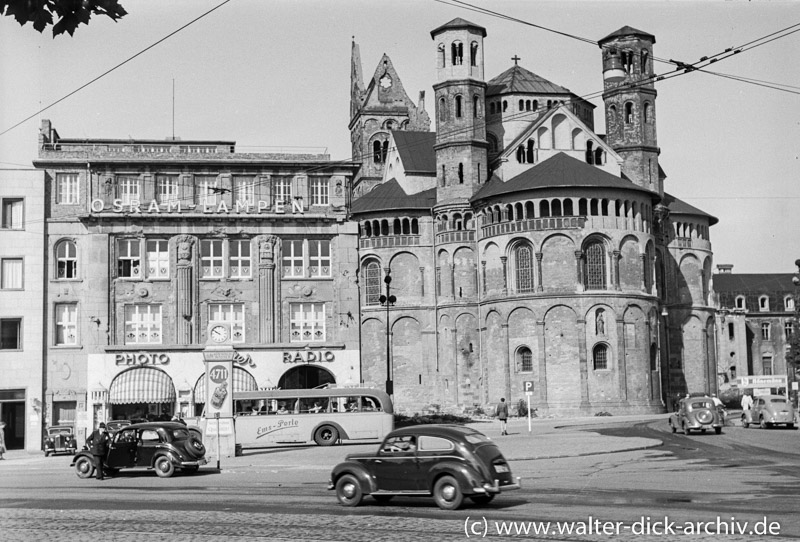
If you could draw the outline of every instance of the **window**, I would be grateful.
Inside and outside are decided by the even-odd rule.
[[[156,191],[157,203],[164,205],[174,204],[178,202],[178,180],[176,176],[158,175],[156,179],[157,188]]]
[[[324,303],[290,303],[290,342],[320,342],[325,341],[325,307]]]
[[[141,304],[125,305],[125,344],[160,344],[162,341],[162,330],[161,305]]]
[[[745,309],[745,297],[743,296],[737,296],[735,302],[735,307],[738,309]]]
[[[53,401],[53,422],[55,425],[74,424],[76,420],[76,413],[77,401]]]
[[[15,289],[23,289],[23,258],[3,258],[0,262],[0,289],[6,290]]]
[[[533,372],[533,362],[532,353],[530,349],[525,347],[519,349],[518,354],[518,366],[520,372]]]
[[[327,178],[312,178],[310,182],[311,194],[311,205],[329,205],[329,182]]]
[[[733,341],[735,338],[735,334],[734,330],[735,328],[734,323],[730,322],[728,324],[728,332],[729,340]]]
[[[223,240],[200,240],[200,247],[201,278],[220,278],[224,276],[223,263]]]
[[[77,306],[74,304],[55,304],[55,345],[77,345]]]
[[[515,253],[516,275],[516,287],[518,293],[530,292],[533,291],[533,266],[532,255],[530,247],[523,245],[516,248]]]
[[[763,312],[769,311],[769,297],[767,296],[761,296],[759,299],[759,310]]]
[[[462,108],[463,110],[462,101],[462,97],[460,96],[456,96],[454,101],[455,111],[455,118],[461,118],[462,116]]]
[[[78,190],[78,173],[58,173],[56,177],[56,204],[77,204],[79,195]]]
[[[217,323],[225,323],[231,325],[231,332],[232,342],[237,343],[241,343],[245,342],[245,329],[244,308],[243,304],[223,303],[209,303],[209,325]]]
[[[652,123],[652,108],[650,103],[646,102],[644,105],[644,122],[647,123]]]
[[[624,106],[625,112],[625,124],[629,124],[633,122],[633,105],[631,102],[627,102]]]
[[[23,229],[23,214],[24,204],[22,198],[4,198],[0,200],[2,202],[0,222],[0,228],[5,229],[12,229],[19,230]]]
[[[365,274],[365,279],[366,305],[375,305],[379,304],[379,298],[381,294],[381,271],[378,262],[373,261],[366,265]]]
[[[593,358],[594,370],[608,370],[608,349],[607,345],[603,344],[597,344],[593,349]]]
[[[77,255],[76,246],[74,242],[70,240],[62,240],[56,246],[56,280],[74,279],[77,278]]]
[[[784,298],[784,302],[785,310],[787,311],[791,311],[795,310],[795,301],[793,296],[789,295],[788,295]]]
[[[771,324],[769,323],[762,323],[761,326],[761,332],[762,340],[767,340],[767,341],[771,339]]]
[[[234,180],[235,200],[238,205],[245,208],[256,206],[255,189],[255,177],[249,176],[235,176]]]
[[[22,350],[22,336],[21,332],[22,320],[19,318],[5,318],[0,320],[0,350]]]
[[[231,278],[238,278],[242,279],[251,277],[251,269],[250,240],[231,240],[229,243],[229,273]]]
[[[786,340],[790,340],[793,335],[793,323],[791,320],[787,320],[784,324],[784,332]]]
[[[301,240],[284,240],[282,248],[283,256],[283,277],[304,277],[303,254],[303,248],[304,242]]]
[[[116,180],[116,198],[121,200],[122,205],[127,206],[134,205],[135,203],[140,201],[139,180],[137,176],[118,176]]]
[[[585,270],[584,280],[586,289],[591,290],[606,289],[606,258],[605,249],[602,243],[596,241],[589,244],[586,249]]]
[[[443,451],[452,450],[455,448],[455,444],[451,441],[442,437],[428,436],[422,435],[419,438],[419,451]]]
[[[478,43],[474,42],[472,42],[470,48],[470,62],[471,66],[477,66],[478,47]]]
[[[273,179],[273,199],[275,204],[279,204],[290,205],[292,201],[292,179],[287,177]]]
[[[217,193],[219,192],[218,183],[218,178],[215,176],[197,176],[196,179],[198,187],[198,204],[202,206],[213,206],[217,205]]]
[[[331,271],[330,246],[330,240],[308,240],[309,252],[309,273],[311,277],[331,277]]]
[[[762,355],[762,375],[773,375],[773,359],[772,355]]]
[[[141,265],[140,254],[140,243],[139,239],[119,239],[117,242],[117,273],[119,278],[139,278],[141,275],[140,269]]]
[[[164,240],[146,240],[147,278],[158,278],[160,279],[169,278],[169,258],[168,241]]]
[[[463,44],[459,42],[453,42],[451,45],[451,55],[452,65],[462,65],[463,61]]]

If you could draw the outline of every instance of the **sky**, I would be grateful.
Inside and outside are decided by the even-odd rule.
[[[429,31],[459,16],[487,29],[484,45],[487,81],[512,66],[516,54],[521,66],[582,96],[602,90],[601,50],[595,45],[545,29],[596,41],[626,25],[655,35],[654,58],[692,63],[800,23],[800,2],[760,1],[653,2],[468,0],[468,5],[455,0],[195,0],[120,0],[129,14],[117,22],[97,15],[72,36],[53,37],[49,28],[42,34],[7,17],[0,17],[0,133],[0,168],[30,167],[37,154],[37,135],[41,119],[50,119],[62,138],[162,139],[174,135],[183,139],[235,140],[240,152],[266,152],[277,147],[325,148],[333,160],[350,159],[349,120],[351,43],[359,43],[365,78],[372,76],[383,53],[388,53],[408,95],[416,102],[421,89],[426,92],[426,110],[432,111],[436,48]],[[714,63],[711,71],[758,81],[756,85],[696,71],[657,83],[656,115],[661,165],[667,175],[665,191],[720,219],[710,231],[715,264],[733,264],[737,273],[796,273],[794,261],[800,257],[800,61],[800,31]],[[45,111],[40,111],[179,29],[177,33]],[[602,99],[594,98],[596,132],[604,133]],[[518,22],[476,11],[476,6],[524,21]],[[673,73],[673,64],[656,62],[657,73]],[[219,8],[182,29],[185,25],[220,4]]]

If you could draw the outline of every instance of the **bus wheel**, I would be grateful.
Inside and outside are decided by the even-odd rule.
[[[323,446],[330,446],[336,443],[339,438],[338,430],[334,427],[325,425],[319,428],[316,432],[314,436],[314,440],[318,445]]]

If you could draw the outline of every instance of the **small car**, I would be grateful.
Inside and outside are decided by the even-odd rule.
[[[124,468],[142,468],[153,469],[160,478],[169,478],[178,470],[190,473],[197,472],[200,466],[207,463],[205,456],[206,448],[195,432],[178,422],[148,422],[125,426],[118,430],[111,438],[107,455],[104,461],[105,471],[114,474]],[[85,448],[74,456],[71,466],[75,466],[77,477],[82,478],[90,478],[94,472],[93,458],[89,449]]]
[[[64,425],[56,425],[48,428],[44,443],[44,453],[47,458],[50,454],[66,453],[74,454],[77,450],[77,441],[74,435],[73,427]]]
[[[454,510],[461,506],[465,497],[479,504],[488,504],[499,492],[520,489],[520,480],[512,478],[510,467],[497,446],[492,440],[474,429],[457,425],[417,425],[394,430],[387,435],[376,451],[350,454],[332,470],[328,490],[335,490],[339,502],[345,506],[358,506],[367,494],[380,503],[388,502],[393,496],[432,496],[439,507],[446,510]]]
[[[673,433],[680,429],[688,436],[693,429],[703,432],[713,428],[716,434],[721,433],[724,422],[719,411],[714,403],[713,398],[704,395],[702,396],[691,396],[680,400],[676,406],[676,411],[671,414],[669,418],[668,423]]]
[[[741,420],[744,428],[748,428],[752,424],[759,424],[761,428],[768,428],[782,424],[789,428],[794,428],[798,420],[796,411],[783,395],[764,395],[755,397],[751,410],[746,410],[742,412]]]

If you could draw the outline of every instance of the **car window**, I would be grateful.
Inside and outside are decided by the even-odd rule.
[[[694,401],[690,404],[692,409],[713,408],[713,402],[709,401]]]
[[[381,453],[391,454],[396,453],[401,453],[414,452],[416,449],[416,436],[403,435],[405,436],[396,436],[387,438],[381,448]]]
[[[445,451],[454,449],[454,443],[451,441],[445,438],[433,436],[419,436],[419,451]]]
[[[187,429],[178,428],[173,430],[173,439],[176,440],[181,440],[189,438],[190,434],[189,430]]]
[[[136,442],[136,430],[127,430],[125,431],[121,431],[117,433],[117,442]]]
[[[141,431],[141,435],[140,439],[142,443],[156,443],[160,441],[159,435],[157,431],[152,429],[144,429]]]
[[[774,398],[769,401],[772,403],[786,404],[787,401],[785,399],[781,398]]]

